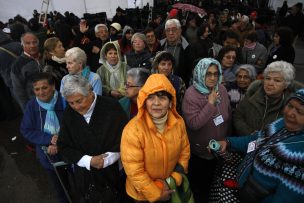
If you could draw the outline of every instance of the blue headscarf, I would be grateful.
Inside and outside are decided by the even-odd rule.
[[[36,96],[36,100],[41,108],[47,110],[44,127],[44,132],[52,135],[60,133],[59,132],[60,128],[59,121],[55,112],[54,109],[56,103],[58,98],[58,92],[55,90],[53,97],[48,103],[40,101]]]
[[[218,67],[219,76],[218,81],[215,87],[215,90],[218,91],[218,87],[222,80],[222,69],[220,63],[216,60],[212,58],[203,58],[205,59],[201,59],[195,67],[193,75],[193,84],[194,86],[200,93],[205,94],[209,94],[210,92],[210,91],[206,85],[205,80],[205,76],[207,71],[210,66],[214,64],[215,65]]]

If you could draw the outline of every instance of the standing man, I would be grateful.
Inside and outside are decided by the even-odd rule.
[[[192,77],[192,68],[191,64],[188,63],[188,46],[189,44],[183,36],[181,35],[182,31],[180,21],[176,19],[169,19],[165,24],[165,32],[166,38],[160,41],[161,46],[161,50],[163,50],[171,53],[174,57],[176,62],[175,66],[174,73],[175,74],[181,77],[185,82],[186,86],[189,86],[189,82],[191,77]]]
[[[41,71],[41,60],[39,50],[39,41],[36,35],[32,33],[28,32],[21,35],[21,44],[23,48],[23,52],[15,61],[12,66],[11,75],[13,90],[15,94],[18,103],[24,112],[26,104],[34,95],[32,91],[32,84],[31,80],[33,76],[37,73]]]

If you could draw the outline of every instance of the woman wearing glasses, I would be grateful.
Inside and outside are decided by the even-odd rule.
[[[224,46],[219,52],[217,59],[221,64],[222,68],[223,76],[223,83],[225,84],[230,82],[234,82],[236,79],[235,73],[237,68],[236,60],[237,56],[237,52],[235,47],[234,49],[234,47],[229,45],[230,46]]]
[[[138,107],[137,109],[137,98],[140,88],[143,86],[150,74],[150,71],[144,68],[133,68],[129,70],[128,69],[127,74],[125,86],[125,97],[121,98],[119,102],[130,120],[132,118],[137,114]]]
[[[210,139],[224,140],[228,133],[230,122],[230,105],[228,95],[225,87],[221,85],[222,75],[222,71],[220,63],[216,60],[212,58],[204,58],[198,62],[194,70],[193,77],[193,85],[186,90],[182,106],[183,115],[187,126],[191,150],[191,157],[189,163],[189,179],[191,187],[193,190],[196,202],[208,202],[208,198],[212,178],[217,162],[214,156],[208,152],[207,147]]]

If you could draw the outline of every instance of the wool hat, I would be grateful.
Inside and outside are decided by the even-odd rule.
[[[110,26],[117,30],[119,32],[121,29],[121,25],[118,23],[112,23]]]
[[[303,105],[304,103],[304,88],[297,90],[294,95],[290,96],[288,100],[287,101],[287,102],[291,100],[291,99],[295,99],[299,100]]]

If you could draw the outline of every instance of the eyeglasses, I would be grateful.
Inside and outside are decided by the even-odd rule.
[[[236,56],[227,55],[223,57],[227,58],[225,59],[231,60],[235,60],[236,58]]]
[[[166,31],[165,32],[171,33],[170,32],[174,33],[178,31],[178,28],[168,28],[164,30]]]
[[[220,77],[219,76],[219,73],[217,72],[211,73],[213,72],[206,72],[206,75],[204,75],[208,78],[211,78],[212,76],[216,78]]]
[[[126,89],[127,88],[138,87],[142,87],[141,86],[137,85],[131,85],[127,83],[124,85]]]

